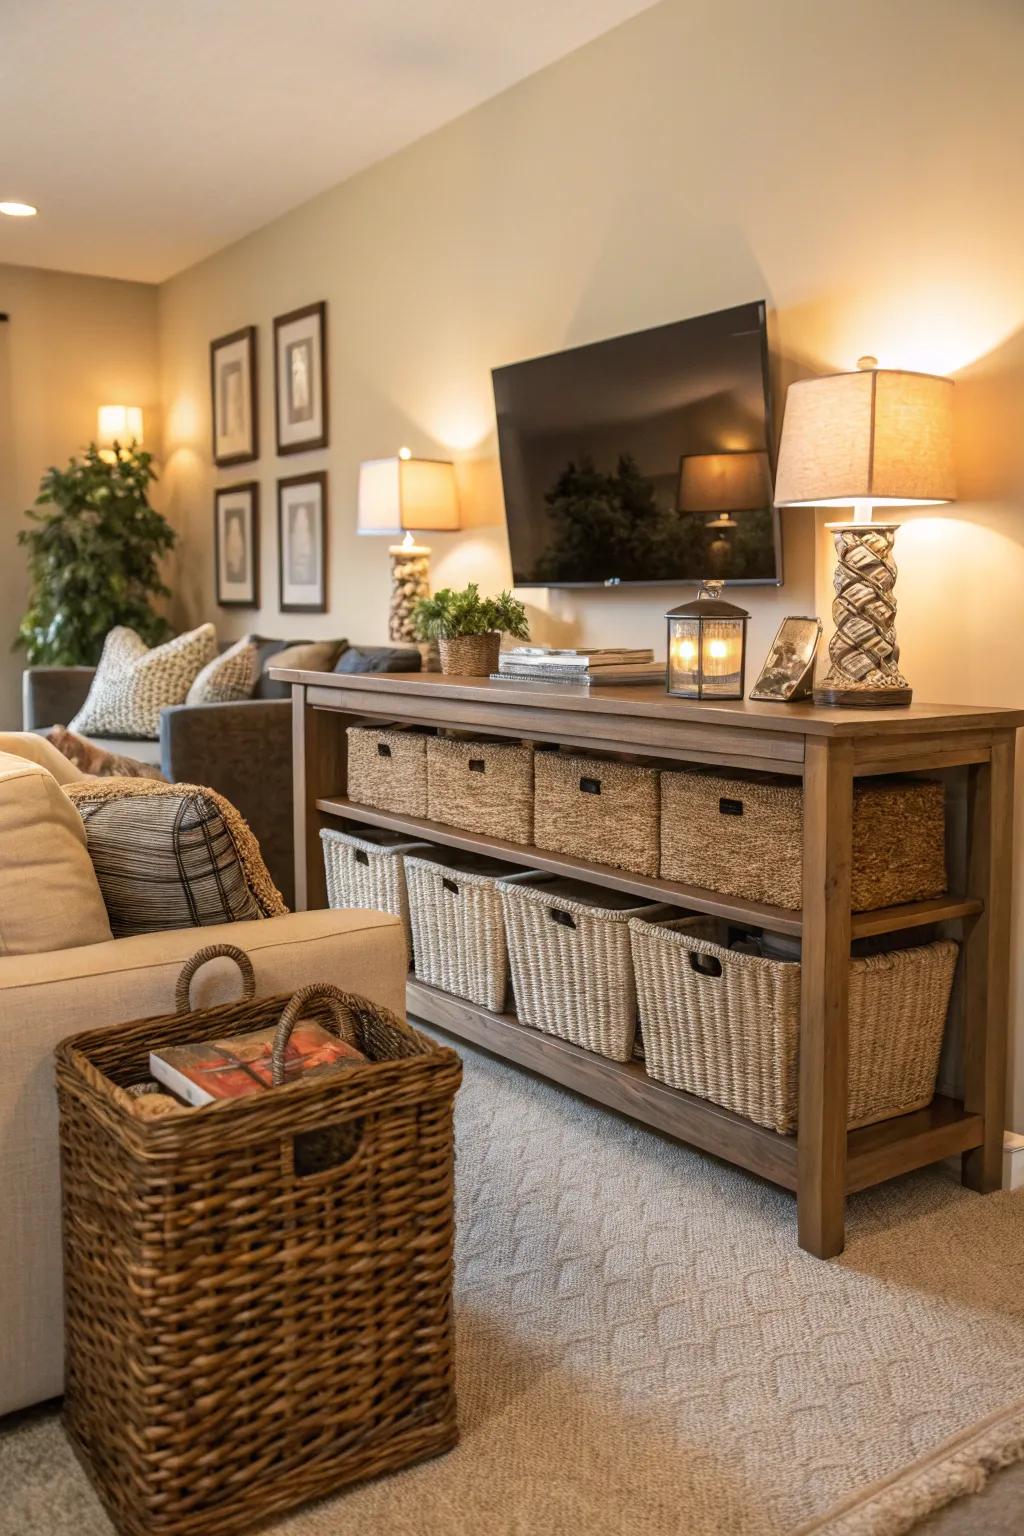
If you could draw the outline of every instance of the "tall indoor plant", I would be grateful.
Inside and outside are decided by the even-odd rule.
[[[177,537],[162,515],[149,505],[147,490],[156,479],[150,454],[133,445],[106,457],[91,443],[80,459],[72,458],[65,469],[52,467],[43,475],[35,507],[26,513],[36,526],[19,531],[18,542],[27,548],[30,583],[29,606],[21,622],[16,644],[25,650],[30,664],[95,665],[108,632],[117,625],[131,626],[150,646],[169,638],[172,626],[152,606],[153,599],[170,595],[159,574],[159,561],[172,549]]]
[[[418,601],[413,612],[413,621],[419,640],[438,639],[442,669],[445,675],[486,676],[497,670],[502,633],[521,640],[530,638],[525,606],[505,590],[496,598],[480,598],[477,583],[471,583],[460,592],[447,588]]]

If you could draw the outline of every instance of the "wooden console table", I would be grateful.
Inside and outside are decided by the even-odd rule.
[[[845,1195],[954,1154],[963,1154],[963,1182],[980,1191],[994,1190],[1002,1179],[1015,729],[1024,723],[1024,711],[919,705],[880,711],[826,710],[810,704],[692,703],[671,699],[659,687],[571,689],[424,675],[330,675],[277,668],[273,676],[293,686],[297,905],[326,905],[320,829],[342,819],[378,826],[797,937],[802,945],[798,1135],[788,1138],[647,1077],[640,1064],[618,1064],[409,979],[409,1013],[796,1192],[799,1246],[821,1258],[843,1249]],[[467,833],[432,821],[371,809],[346,798],[346,726],[360,720],[392,720],[649,756],[655,759],[770,771],[801,778],[804,790],[803,912],[786,910]],[[927,1109],[847,1133],[848,969],[851,939],[920,928],[960,937],[964,1101],[938,1096]],[[850,915],[853,778],[903,772],[941,774],[946,780],[952,894],[943,898]]]

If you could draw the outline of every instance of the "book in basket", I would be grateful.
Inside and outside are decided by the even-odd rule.
[[[253,1032],[179,1046],[169,1046],[150,1052],[150,1075],[192,1106],[202,1106],[218,1100],[239,1097],[272,1088],[272,1052],[277,1029],[276,1024]],[[366,1063],[367,1057],[354,1046],[333,1035],[313,1020],[300,1020],[295,1024],[285,1049],[285,1083],[334,1072],[343,1067]]]

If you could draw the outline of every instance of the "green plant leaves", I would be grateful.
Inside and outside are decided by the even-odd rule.
[[[413,612],[413,621],[417,637],[423,640],[440,638],[449,639],[498,631],[523,640],[530,638],[525,606],[508,591],[504,591],[496,598],[480,599],[478,584],[472,583],[459,592],[448,587],[417,602]]]

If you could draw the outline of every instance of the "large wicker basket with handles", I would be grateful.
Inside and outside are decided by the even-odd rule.
[[[327,985],[255,1001],[252,965],[243,952],[219,945],[194,955],[179,979],[177,1013],[77,1035],[57,1048],[63,1202],[67,1384],[64,1422],[118,1531],[129,1536],[232,1536],[304,1501],[446,1450],[457,1441],[452,1358],[453,1101],[461,1076],[460,1060],[381,1007]],[[371,1060],[246,1096],[142,1119],[130,1089],[147,1079],[151,1048],[227,1037],[277,1024],[274,1078],[281,1081],[286,1037],[299,1017],[312,1018],[358,1045]],[[243,971],[244,997],[237,1003],[192,1012],[187,991],[197,965],[218,954],[231,954]]]
[[[404,863],[406,853],[430,853],[432,845],[381,829],[363,828],[358,833],[324,828],[320,834],[324,855],[328,905],[332,909],[356,908],[388,912],[403,919],[409,956],[413,951]]]
[[[648,1075],[712,1101],[785,1135],[796,1131],[801,970],[799,963],[731,950],[687,932],[681,923],[658,925],[633,920],[630,931]],[[849,1126],[868,1124],[925,1107],[933,1098],[958,946],[949,940],[851,959],[849,977]]]

